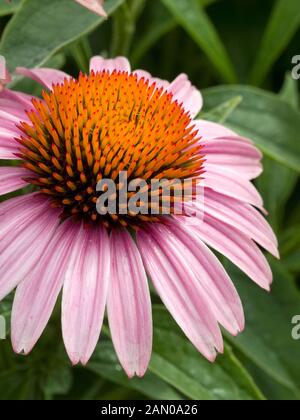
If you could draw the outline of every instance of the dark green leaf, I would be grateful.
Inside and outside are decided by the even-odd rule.
[[[164,308],[157,306],[154,309],[154,342],[153,355],[149,370],[172,385],[190,399],[211,400],[217,400],[262,399],[262,395],[254,383],[250,376],[236,358],[230,348],[226,347],[224,355],[219,357],[216,363],[212,364],[206,361],[181,333],[179,329],[171,319]]]
[[[163,400],[177,400],[181,399],[181,395],[170,386],[149,371],[143,379],[136,378],[129,380],[122,369],[116,357],[114,349],[111,342],[105,341],[98,345],[95,353],[91,361],[87,367],[100,376],[109,380],[110,381],[127,388],[135,390],[152,399]]]
[[[300,341],[295,341],[292,337],[292,318],[299,313],[300,303],[300,297],[299,292],[296,288],[293,280],[282,267],[280,263],[273,263],[272,265],[274,276],[274,284],[270,295],[260,289],[236,269],[231,266],[229,268],[229,272],[236,285],[241,296],[245,308],[246,318],[246,330],[236,338],[229,337],[230,341],[249,359],[266,374],[283,386],[290,389],[300,397],[300,366],[298,362],[300,351]]]
[[[43,64],[53,55],[60,50],[63,46],[67,45],[90,32],[106,20],[82,7],[73,0],[37,0],[24,0],[20,8],[8,24],[3,34],[0,46],[0,53],[6,57],[9,69],[13,71],[18,66],[33,67],[37,67]],[[106,3],[106,9],[109,15],[118,7],[122,4],[124,0],[108,0]]]

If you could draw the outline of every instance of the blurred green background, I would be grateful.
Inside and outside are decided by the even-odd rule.
[[[281,261],[270,260],[274,273],[274,286],[270,295],[262,291],[230,264],[224,260],[244,303],[246,314],[246,331],[237,338],[226,336],[226,352],[212,366],[189,344],[154,295],[154,350],[148,374],[142,379],[128,380],[118,365],[106,326],[93,359],[86,367],[72,368],[65,354],[61,337],[59,304],[42,338],[30,356],[25,357],[13,355],[9,339],[0,342],[0,399],[228,399],[232,400],[259,399],[300,399],[300,341],[292,339],[293,317],[300,314],[300,202],[299,198],[300,142],[299,82],[291,77],[293,56],[300,55],[300,0],[108,0],[104,3],[110,19],[100,18],[69,0],[0,0],[0,53],[6,57],[11,72],[18,66],[46,66],[60,68],[76,76],[80,70],[87,71],[89,58],[94,54],[109,56],[124,54],[128,56],[134,68],[144,68],[159,77],[171,80],[182,72],[187,73],[195,85],[202,90],[206,105],[200,117],[223,123],[255,141],[264,153],[265,174],[256,182],[269,212],[269,220],[278,235],[280,243]],[[38,87],[30,81],[14,79],[11,88],[38,94]],[[12,295],[0,304],[0,314],[5,315],[9,324]]]

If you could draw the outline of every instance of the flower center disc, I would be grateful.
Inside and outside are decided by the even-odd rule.
[[[62,219],[71,217],[90,222],[103,222],[107,227],[113,224],[136,227],[147,221],[156,221],[160,217],[144,214],[121,214],[118,207],[116,214],[100,215],[95,208],[100,194],[96,189],[98,182],[105,179],[113,180],[116,184],[119,192],[119,173],[126,171],[128,180],[144,179],[150,187],[151,179],[162,180],[193,180],[203,172],[203,157],[200,152],[201,147],[190,116],[178,102],[174,100],[172,94],[143,78],[139,80],[136,75],[123,72],[103,72],[88,75],[81,74],[78,79],[65,80],[63,84],[53,85],[53,92],[43,92],[43,100],[32,100],[34,109],[27,113],[31,123],[21,122],[20,127],[23,134],[19,140],[20,146],[20,153],[24,166],[33,173],[26,180],[39,188],[40,192],[50,197],[53,205],[62,208]]]

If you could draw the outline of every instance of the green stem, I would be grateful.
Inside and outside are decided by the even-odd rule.
[[[92,53],[90,46],[89,41],[87,37],[84,37],[77,41],[70,46],[70,50],[71,54],[80,70],[86,73],[88,73],[89,69],[89,58],[91,57]]]
[[[127,0],[116,12],[113,17],[113,38],[111,51],[111,55],[114,56],[121,55],[128,56],[131,45],[136,28],[136,20],[142,10],[146,0]]]

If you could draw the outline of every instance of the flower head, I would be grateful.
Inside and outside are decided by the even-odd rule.
[[[19,127],[23,134],[18,141],[22,147],[19,156],[24,162],[23,166],[33,173],[25,179],[30,183],[38,186],[43,193],[49,196],[53,204],[62,210],[61,216],[63,220],[69,217],[90,221],[104,223],[106,227],[117,224],[126,227],[130,225],[134,226],[146,219],[145,215],[124,215],[110,214],[105,218],[98,214],[95,206],[98,196],[97,183],[104,178],[116,181],[118,195],[121,189],[120,173],[126,169],[129,181],[141,178],[148,183],[154,178],[160,180],[166,178],[177,179],[196,178],[202,171],[201,145],[196,131],[192,129],[190,116],[178,102],[174,102],[172,93],[168,92],[136,74],[119,71],[108,72],[104,70],[90,75],[80,75],[78,79],[65,80],[62,84],[54,86],[52,92],[43,94],[43,100],[33,100],[33,110],[27,113],[30,122],[22,122]],[[150,221],[155,219],[148,215]],[[160,133],[163,129],[164,135]]]
[[[93,12],[100,15],[101,16],[105,17],[107,16],[105,11],[103,7],[104,0],[74,0],[76,1],[83,6],[87,8]]]
[[[44,330],[59,295],[62,290],[62,325],[64,344],[73,364],[88,362],[98,341],[106,307],[113,342],[121,364],[129,376],[145,374],[151,356],[152,336],[151,304],[147,273],[164,304],[195,347],[211,362],[223,348],[220,324],[235,336],[244,328],[244,317],[241,303],[234,286],[223,267],[208,246],[226,256],[260,286],[268,290],[272,281],[271,270],[259,246],[278,256],[276,237],[260,212],[264,210],[262,200],[251,181],[261,173],[261,154],[251,142],[222,126],[195,118],[202,106],[202,96],[184,74],[171,83],[153,78],[150,74],[140,70],[132,72],[128,61],[121,57],[111,60],[93,57],[89,76],[81,73],[76,80],[60,71],[49,69],[17,69],[18,73],[35,79],[46,88],[41,99],[5,89],[0,96],[0,159],[19,159],[19,167],[0,167],[0,194],[5,194],[30,185],[35,191],[0,203],[0,300],[17,287],[12,314],[12,341],[16,352],[29,353]],[[143,181],[137,206],[141,211],[124,210],[119,200],[123,190],[122,172],[126,172],[129,182]],[[153,179],[173,184],[188,181],[190,192],[187,197],[178,199],[174,188],[164,195],[159,188],[151,189]],[[118,203],[114,212],[102,213],[96,203],[106,194],[107,199]],[[126,205],[133,199],[133,190],[128,188],[125,195]],[[178,204],[184,204],[184,211],[179,215],[176,210]],[[115,184],[115,191],[108,190],[110,182]],[[153,212],[152,197],[158,197]],[[106,186],[102,191],[98,187],[103,181]],[[169,214],[163,211],[169,201]]]

